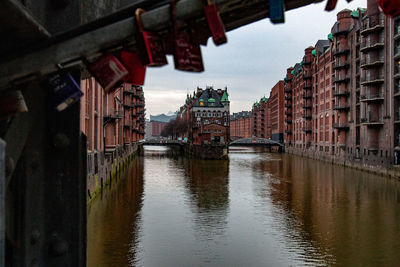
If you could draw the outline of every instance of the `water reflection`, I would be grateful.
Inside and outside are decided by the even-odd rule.
[[[130,244],[137,244],[138,236],[140,232],[140,226],[138,222],[140,219],[140,210],[142,205],[143,187],[143,158],[136,157],[127,170],[118,176],[119,181],[112,181],[110,185],[106,187],[101,196],[90,204],[88,208],[88,223],[87,227],[88,235],[88,261],[87,259],[88,266],[126,266],[135,261],[135,248],[132,249]]]
[[[89,266],[187,266],[230,265],[239,266],[342,265],[350,266],[357,265],[369,266],[396,265],[400,259],[400,185],[398,181],[330,164],[285,154],[272,154],[262,149],[244,148],[231,148],[229,161],[209,161],[184,158],[162,147],[147,147],[144,156],[136,159],[135,166],[121,182],[90,207],[88,220]]]

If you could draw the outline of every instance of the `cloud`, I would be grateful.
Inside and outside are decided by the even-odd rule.
[[[144,87],[146,100],[147,116],[177,110],[184,102],[187,92],[191,93],[199,86],[213,85],[218,88],[228,87],[231,103],[231,111],[235,112],[243,110],[250,110],[253,102],[265,95],[269,96],[270,89],[285,75],[287,68],[302,60],[305,48],[312,46],[320,39],[326,39],[336,19],[336,13],[345,8],[354,9],[358,7],[366,7],[366,0],[355,0],[350,3],[343,1],[338,1],[338,5],[335,11],[329,13],[324,11],[326,1],[286,12],[285,16],[286,22],[281,25],[273,25],[266,19],[244,26],[228,33],[228,43],[216,48],[210,39],[207,46],[202,48],[203,59],[206,70],[202,73],[191,73],[174,70],[172,57],[168,57],[169,65],[159,68],[149,68],[146,77],[146,83]]]

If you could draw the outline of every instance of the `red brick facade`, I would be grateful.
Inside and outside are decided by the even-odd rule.
[[[376,0],[367,0],[367,9],[343,10],[337,14],[337,20],[334,24],[327,40],[320,40],[313,46],[306,49],[301,62],[287,70],[284,86],[285,116],[285,145],[291,150],[314,155],[326,156],[367,165],[390,165],[399,162],[400,150],[399,142],[400,126],[399,120],[400,108],[400,17],[392,18],[387,17],[380,11]]]
[[[241,111],[243,112],[233,113],[230,117],[230,136],[231,140],[234,140],[242,138],[248,138],[252,137],[253,123],[253,117],[251,112],[247,111]]]

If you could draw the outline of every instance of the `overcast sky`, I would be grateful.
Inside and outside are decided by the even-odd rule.
[[[146,101],[147,118],[151,115],[176,111],[185,101],[187,92],[191,93],[199,86],[203,88],[207,85],[212,85],[216,88],[228,87],[231,113],[246,110],[250,110],[253,103],[264,95],[268,97],[270,90],[279,80],[283,79],[287,68],[302,60],[305,48],[312,46],[320,39],[326,39],[336,19],[336,14],[344,8],[353,9],[360,7],[366,7],[366,0],[354,0],[349,3],[343,0],[339,0],[336,9],[331,12],[324,12],[326,1],[289,11],[285,13],[285,24],[274,25],[267,19],[256,22],[227,33],[229,43],[216,47],[210,38],[206,47],[202,45],[202,52],[205,69],[204,73],[189,73],[175,70],[172,57],[168,57],[169,65],[159,68],[148,68],[144,89]]]

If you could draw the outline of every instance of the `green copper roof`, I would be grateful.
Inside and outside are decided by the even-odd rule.
[[[293,71],[292,69],[291,74],[294,75],[295,73],[294,69]]]
[[[315,48],[313,51],[312,49],[312,54],[313,56],[317,56],[317,52]]]
[[[262,97],[260,102],[263,101],[263,102],[267,102],[267,100],[265,96]]]
[[[208,102],[210,102],[214,103],[215,101],[215,99],[214,98],[210,98],[209,97]]]
[[[222,94],[221,102],[229,102],[228,96],[229,96],[227,92],[228,91],[224,91],[223,96]]]
[[[302,61],[299,63],[302,68],[303,66],[303,61]]]
[[[368,9],[364,8],[359,8],[361,7],[357,8],[362,12],[360,13],[366,13],[364,12]]]
[[[358,10],[354,10],[351,12],[351,16],[354,18],[359,18],[359,11]]]
[[[200,98],[199,100],[200,102],[204,102],[204,99]]]
[[[182,114],[184,114],[186,110],[186,109],[185,107],[182,111]]]
[[[328,38],[332,43],[334,41],[333,36],[333,34],[331,33],[328,34]]]

